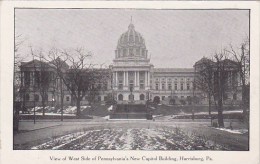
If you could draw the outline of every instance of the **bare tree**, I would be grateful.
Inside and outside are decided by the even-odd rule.
[[[64,83],[67,87],[71,93],[74,98],[76,99],[77,113],[77,117],[80,117],[81,113],[80,108],[80,104],[83,98],[90,90],[93,90],[93,87],[95,83],[95,79],[94,75],[93,66],[92,64],[87,63],[88,58],[92,56],[90,52],[85,52],[83,48],[79,48],[72,52],[64,51],[62,52],[67,58],[71,65],[65,76],[63,76],[63,79]]]
[[[69,68],[68,64],[66,62],[68,59],[68,57],[64,55],[56,48],[52,48],[49,52],[48,56],[43,58],[45,59],[44,60],[48,62],[55,70],[55,73],[56,77],[54,78],[58,84],[59,84],[57,89],[59,90],[60,94],[60,99],[61,117],[61,121],[63,121],[63,117],[64,99],[64,89],[65,91],[64,81],[66,73],[66,72]]]
[[[21,101],[19,100],[23,99],[23,94],[22,90],[25,88],[22,88],[21,79],[21,73],[20,68],[21,64],[27,56],[23,54],[20,54],[19,51],[20,46],[24,43],[25,40],[22,35],[16,35],[15,37],[15,41],[14,54],[15,52],[14,59],[14,100],[17,101]]]
[[[194,82],[197,88],[201,91],[205,93],[208,100],[209,106],[209,115],[211,115],[211,107],[213,92],[214,81],[213,80],[213,76],[215,64],[212,60],[209,59],[204,57],[199,62],[195,63],[194,68],[195,66],[195,75]]]
[[[249,39],[248,39],[243,43],[242,42],[241,47],[238,52],[234,49],[232,45],[230,45],[230,48],[224,50],[226,51],[230,54],[231,54],[234,60],[235,62],[236,60],[236,66],[239,73],[242,89],[242,104],[243,114],[244,118],[247,118],[247,110],[249,107],[249,97],[250,73],[250,56],[249,43]]]
[[[43,109],[42,114],[45,115],[45,110],[46,104],[48,101],[48,93],[50,90],[55,88],[55,86],[53,86],[54,77],[55,77],[53,69],[48,63],[44,62],[44,57],[41,49],[37,54],[33,51],[32,47],[31,49],[31,54],[33,58],[34,68],[33,76],[34,78],[34,93],[36,90],[40,92],[41,97],[42,111]]]

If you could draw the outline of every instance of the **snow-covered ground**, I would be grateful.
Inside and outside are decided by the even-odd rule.
[[[223,111],[223,114],[240,113],[244,113],[243,112],[242,110],[233,110],[231,111]],[[186,116],[193,115],[190,113],[186,113],[182,112],[177,115],[173,115],[174,117],[179,116],[188,115]],[[208,112],[195,112],[194,114],[197,115],[208,115]],[[218,114],[218,112],[211,112],[211,114]]]
[[[248,130],[246,129],[237,129],[233,130],[225,128],[213,128],[215,129],[228,132],[230,133],[239,134],[243,134],[248,132]]]
[[[74,150],[81,150],[85,149],[94,150],[228,150],[228,148],[220,145],[209,139],[203,138],[194,134],[187,135],[184,132],[177,128],[176,129],[168,128],[158,128],[154,129],[146,128],[129,128],[127,129],[107,129],[89,130],[73,133],[56,138],[53,138],[49,141],[37,146],[32,147],[31,149],[51,149]]]
[[[63,111],[63,115],[66,116],[75,116],[77,108],[76,106],[66,106],[68,107],[64,107]],[[46,106],[45,109],[45,115],[52,115],[54,116],[61,115],[61,111],[60,109],[56,110],[55,109],[54,107]],[[43,108],[39,106],[37,106],[34,108],[36,109],[32,108],[29,109],[29,113],[22,113],[22,111],[20,111],[20,114],[23,115],[32,115],[34,114],[34,109],[35,111],[37,116],[38,115],[42,115],[42,112]],[[83,111],[91,107],[89,106],[81,106],[80,110]]]

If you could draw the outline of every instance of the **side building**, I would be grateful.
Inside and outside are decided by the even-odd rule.
[[[192,104],[196,98],[196,104],[208,104],[207,96],[201,87],[197,86],[196,81],[200,72],[204,69],[205,63],[205,57],[195,63],[193,68],[155,68],[150,61],[144,38],[140,33],[135,30],[135,27],[131,22],[126,32],[121,35],[118,40],[115,52],[115,57],[112,64],[106,69],[99,70],[99,76],[104,76],[103,80],[95,83],[96,90],[94,96],[89,93],[81,100],[81,105],[89,104],[89,102],[99,102],[103,103],[116,100],[118,104],[128,104],[129,102],[137,104],[145,104],[147,100],[165,104],[179,105]],[[55,71],[55,67],[50,63],[43,62],[36,60],[22,63],[20,68],[21,72],[21,84],[20,91],[24,107],[41,106],[41,102],[43,94],[41,94],[42,82],[47,79],[41,79],[40,73],[43,68],[48,81],[46,97],[46,105],[51,106],[58,106],[60,103],[60,98],[61,94],[59,89],[61,84],[64,91],[64,105],[75,105],[75,100],[66,86],[67,85],[62,84]],[[227,77],[226,84],[228,86],[224,101],[227,103],[239,103],[241,100],[240,78],[237,70],[236,63],[230,60],[225,60],[224,63],[227,67],[226,72]],[[71,68],[66,64],[63,69],[65,74]],[[216,69],[212,69],[212,73],[216,72]]]

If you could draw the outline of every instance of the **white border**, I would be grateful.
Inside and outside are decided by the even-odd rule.
[[[67,1],[62,2],[60,1],[57,2],[27,1],[28,2],[20,1],[15,2],[5,1],[1,3],[1,84],[0,90],[1,92],[1,144],[2,151],[1,154],[1,162],[10,164],[17,163],[36,164],[45,163],[112,163],[110,161],[105,162],[101,161],[96,162],[92,161],[83,161],[73,162],[69,161],[57,162],[53,162],[49,160],[49,156],[63,157],[67,155],[82,156],[94,156],[101,155],[107,157],[116,156],[120,157],[129,156],[143,157],[141,156],[155,156],[160,154],[166,156],[184,156],[188,157],[192,156],[201,157],[209,156],[214,159],[211,163],[226,163],[230,164],[247,163],[254,164],[259,163],[259,44],[259,28],[260,30],[259,20],[260,12],[259,14],[260,3],[251,1],[249,2],[242,1],[234,2],[225,1],[219,2],[214,1],[209,2],[203,1],[196,2],[192,1],[171,1],[173,2],[165,1],[130,1],[132,2],[126,1],[97,1],[93,2],[79,1],[75,1],[71,2]],[[83,151],[36,151],[27,151],[13,150],[12,114],[13,80],[13,62],[14,56],[13,52],[14,42],[14,7],[49,8],[138,8],[161,9],[217,9],[224,8],[228,9],[232,8],[247,9],[251,9],[250,43],[251,47],[251,78],[250,103],[251,107],[250,116],[250,151],[165,151]],[[151,163],[175,163],[172,161],[156,161]],[[131,163],[149,163],[144,161],[127,161]],[[177,162],[180,163],[202,163],[197,161],[183,162]],[[114,161],[113,163],[124,163]]]

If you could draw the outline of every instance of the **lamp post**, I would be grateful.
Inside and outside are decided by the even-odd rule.
[[[52,107],[54,107],[54,102],[55,100],[53,96],[52,101]]]

